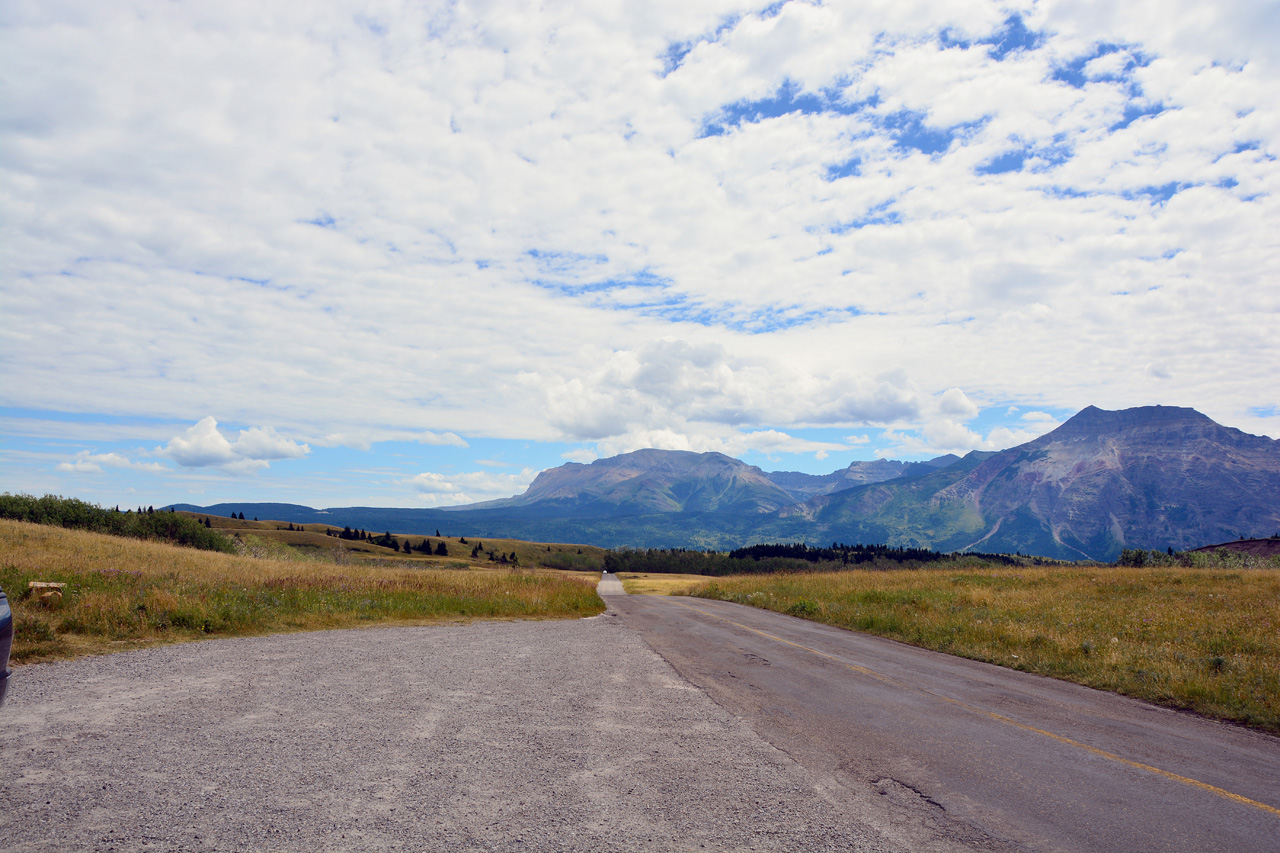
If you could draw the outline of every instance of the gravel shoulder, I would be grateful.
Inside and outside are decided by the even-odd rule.
[[[822,783],[684,680],[612,611],[577,621],[505,622],[327,632],[211,641],[19,669],[0,719],[0,844],[7,851],[100,850],[769,850],[889,850],[895,848],[823,793]]]

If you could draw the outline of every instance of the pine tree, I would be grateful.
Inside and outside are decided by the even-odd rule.
[[[448,556],[448,551],[445,543],[442,539],[434,551],[437,556]]]

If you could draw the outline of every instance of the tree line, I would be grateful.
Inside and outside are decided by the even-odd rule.
[[[610,572],[639,572],[693,574],[719,577],[734,574],[763,574],[842,570],[857,567],[872,569],[902,568],[965,559],[1005,565],[1022,565],[1022,559],[1008,555],[964,552],[951,554],[925,549],[896,546],[833,543],[829,548],[810,546],[803,543],[776,543],[754,545],[725,552],[690,549],[631,549],[609,551],[604,558],[605,569]]]

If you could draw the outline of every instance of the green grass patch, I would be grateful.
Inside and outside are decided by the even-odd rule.
[[[724,578],[698,587],[690,594],[760,607],[961,656],[1063,679],[1280,734],[1280,569],[1092,568],[885,571]]]

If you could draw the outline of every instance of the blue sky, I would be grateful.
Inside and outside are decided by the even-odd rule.
[[[1084,406],[1189,405],[1232,427],[1280,438],[1279,245],[1280,4],[1043,2],[681,2],[556,4],[347,2],[305,4],[125,2],[8,3],[0,14],[0,218],[0,490],[72,495],[109,505],[255,500],[330,505],[438,506],[516,495],[544,468],[649,447],[726,452],[769,470],[829,471],[876,456],[909,459],[1011,446],[1043,434]]]

